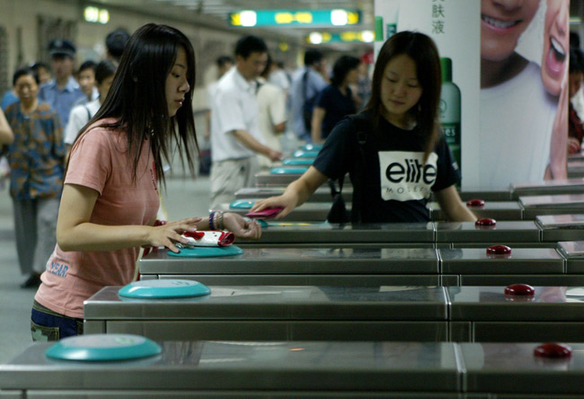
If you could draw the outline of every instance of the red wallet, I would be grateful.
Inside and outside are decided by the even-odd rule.
[[[212,246],[218,246],[222,247],[232,245],[235,239],[235,235],[231,232],[219,231],[196,231],[194,232],[187,232],[182,234],[183,237],[188,239],[189,243],[181,245],[188,247],[194,247],[203,246],[207,247]]]
[[[267,208],[263,210],[260,211],[247,213],[245,216],[252,218],[270,218],[274,217],[281,212],[284,208],[282,207],[278,207],[274,208]]]

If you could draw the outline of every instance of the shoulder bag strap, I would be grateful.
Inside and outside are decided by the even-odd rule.
[[[369,125],[369,121],[356,117],[354,119],[356,130],[359,152],[359,156],[357,162],[356,161],[355,179],[353,179],[353,192],[352,196],[351,219],[351,224],[358,224],[362,222],[362,217],[361,212],[364,192],[363,185],[365,174],[365,169],[366,159],[364,146],[367,140]]]

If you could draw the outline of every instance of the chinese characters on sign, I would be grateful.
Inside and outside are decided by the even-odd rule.
[[[445,0],[432,0],[432,34],[445,34],[445,23],[444,23],[446,11]]]

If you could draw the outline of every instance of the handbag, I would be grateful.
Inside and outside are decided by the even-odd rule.
[[[334,223],[343,224],[347,223],[351,220],[349,211],[347,211],[346,206],[344,199],[342,195],[342,185],[343,177],[339,181],[339,190],[336,189],[336,185],[334,180],[329,179],[328,183],[331,190],[332,201],[332,205],[328,213],[327,218],[328,223]]]

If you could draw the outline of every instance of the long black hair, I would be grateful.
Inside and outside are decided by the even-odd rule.
[[[164,183],[163,163],[171,160],[170,156],[173,140],[184,168],[185,155],[190,172],[194,173],[193,151],[198,151],[192,107],[192,93],[195,83],[195,57],[192,45],[187,37],[181,31],[169,26],[150,23],[143,26],[132,34],[125,48],[109,92],[100,109],[82,130],[86,132],[88,126],[104,118],[115,118],[116,122],[99,125],[107,128],[124,130],[127,134],[128,154],[133,159],[133,178],[136,179],[136,170],[144,140],[149,140],[154,159],[157,176]],[[168,114],[168,106],[165,92],[166,80],[175,62],[180,47],[185,50],[187,58],[187,81],[191,89],[185,95],[183,104],[172,119]]]
[[[380,51],[376,62],[372,79],[372,87],[371,96],[364,109],[374,114],[374,122],[378,125],[383,105],[381,97],[381,85],[386,66],[394,57],[404,54],[410,57],[415,62],[417,69],[417,79],[423,91],[419,102],[410,111],[412,117],[417,123],[424,137],[425,143],[425,160],[432,151],[439,136],[439,110],[441,90],[441,65],[438,50],[433,40],[428,36],[419,32],[403,31],[393,35],[385,42]]]

